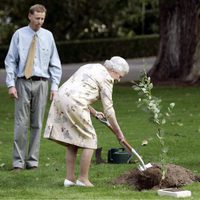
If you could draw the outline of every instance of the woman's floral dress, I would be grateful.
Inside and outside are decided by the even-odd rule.
[[[59,88],[58,93],[54,99],[51,105],[44,134],[44,138],[50,139],[64,145],[68,144],[72,144],[81,147],[86,148],[97,149],[97,138],[95,130],[92,124],[90,113],[88,106],[100,99],[102,103],[104,113],[107,118],[112,115],[115,115],[115,112],[113,108],[112,93],[114,80],[110,75],[107,70],[103,65],[99,64],[88,64],[81,67]]]

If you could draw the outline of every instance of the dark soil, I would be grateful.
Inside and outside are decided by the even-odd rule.
[[[113,184],[127,184],[132,187],[133,187],[138,190],[149,189],[170,188],[179,188],[182,186],[190,184],[194,182],[200,182],[200,176],[198,175],[193,174],[190,170],[184,168],[173,164],[169,164],[166,166],[167,168],[166,174],[164,179],[162,181],[162,173],[161,168],[159,165],[153,164],[153,167],[149,168],[142,172],[137,169],[134,169],[120,176],[115,180],[114,179]]]

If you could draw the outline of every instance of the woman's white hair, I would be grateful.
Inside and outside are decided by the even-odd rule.
[[[113,57],[109,60],[106,60],[104,63],[104,65],[107,69],[115,71],[115,72],[120,73],[127,74],[129,71],[129,66],[125,59],[119,56],[115,56]]]

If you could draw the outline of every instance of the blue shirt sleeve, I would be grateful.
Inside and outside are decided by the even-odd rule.
[[[16,31],[13,35],[6,58],[5,59],[5,68],[7,73],[6,80],[7,87],[11,87],[16,85],[15,84],[16,72],[19,60],[18,45],[18,34]]]
[[[52,49],[49,65],[49,71],[51,79],[51,90],[58,90],[58,86],[60,82],[62,74],[61,64],[58,53],[54,39],[53,37],[52,48],[50,49]]]
[[[15,86],[16,77],[24,77],[24,69],[29,49],[32,39],[35,34],[37,35],[36,54],[34,59],[33,76],[43,77],[51,80],[51,90],[58,90],[58,86],[60,82],[62,74],[62,69],[60,60],[53,35],[51,32],[43,28],[36,32],[35,32],[28,26],[26,26],[17,30],[13,35],[7,55],[5,59],[5,67],[7,74],[6,79],[6,83],[8,87]]]

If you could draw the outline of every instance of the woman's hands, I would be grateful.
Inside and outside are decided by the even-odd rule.
[[[123,134],[119,134],[121,135],[116,135],[117,138],[120,144],[124,142],[122,141],[125,141],[125,138]]]
[[[103,112],[100,112],[96,111],[95,116],[96,118],[102,120],[100,119],[105,119],[105,116]]]
[[[124,134],[120,131],[114,131],[113,129],[113,133],[114,132],[116,137],[120,144],[124,141],[125,141],[125,139]]]
[[[125,139],[123,132],[122,132],[120,127],[117,121],[115,116],[113,116],[108,119],[109,123],[109,126],[112,131],[115,135],[119,142],[120,143],[126,140]]]
[[[120,128],[116,119],[115,115],[114,115],[107,120],[103,112],[99,112],[94,109],[93,107],[89,106],[90,113],[99,120],[105,123],[112,131],[115,135],[119,142],[120,143],[121,143],[126,140],[125,139],[124,135]]]
[[[104,113],[103,112],[99,112],[95,110],[92,106],[87,107],[89,108],[91,114],[98,119],[104,119],[105,117]]]

